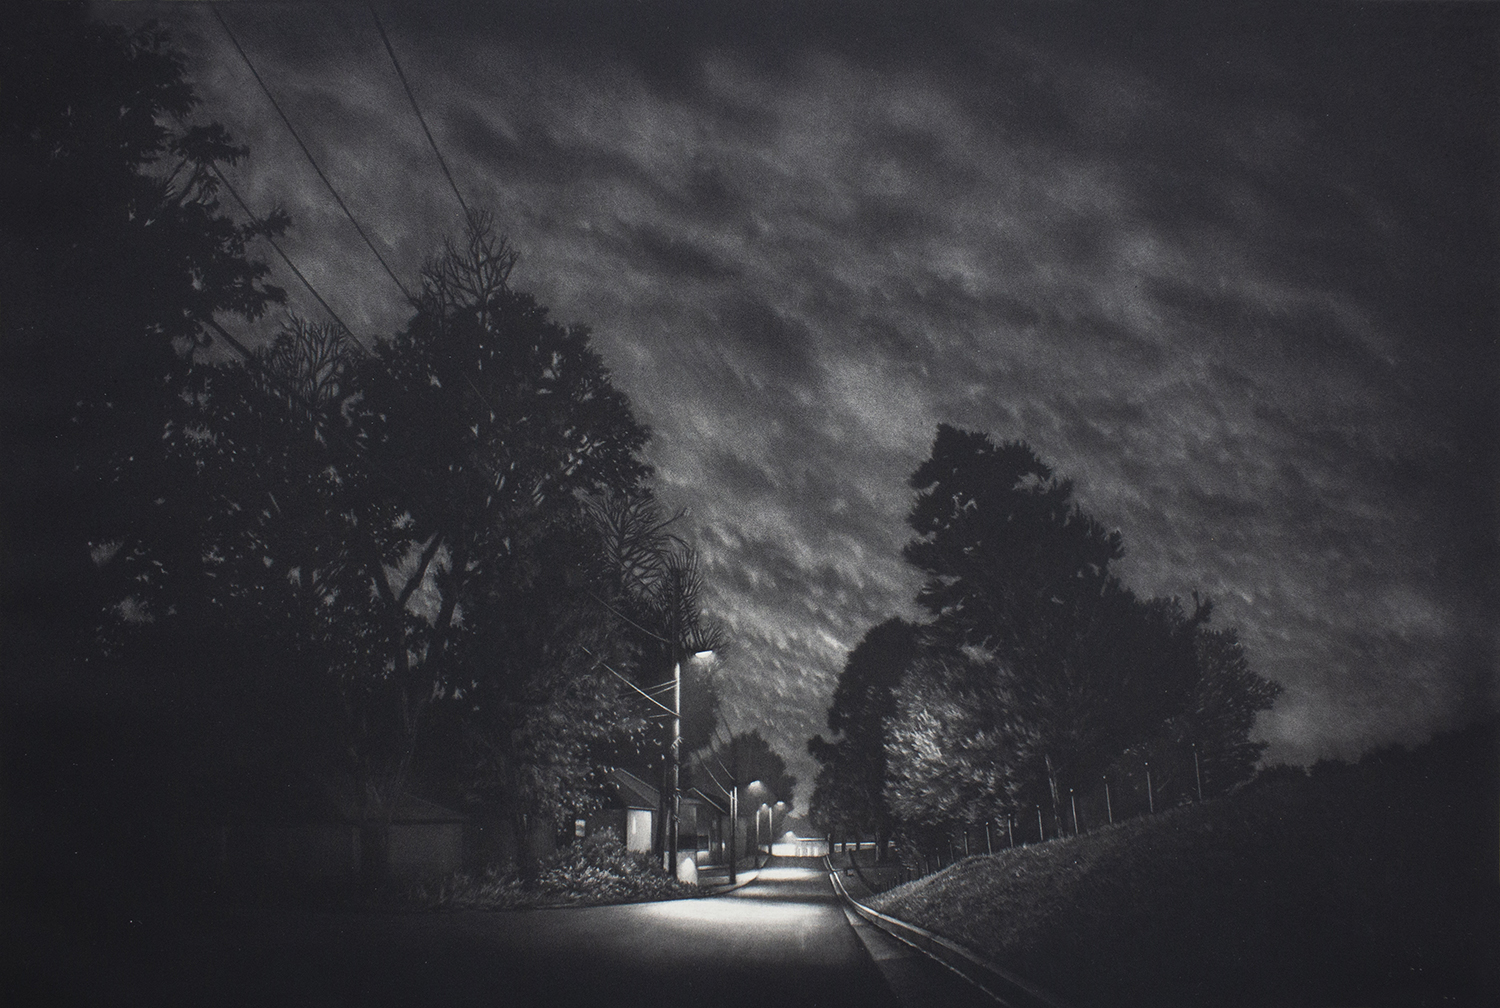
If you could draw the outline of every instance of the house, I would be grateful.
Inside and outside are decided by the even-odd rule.
[[[645,853],[659,851],[658,824],[661,796],[660,790],[627,770],[614,767],[607,776],[611,796],[607,808],[587,819],[580,819],[575,824],[575,836],[584,837],[605,828],[613,829],[623,840],[628,850]],[[690,788],[680,793],[678,815],[678,850],[696,852],[696,861],[701,864],[720,859],[728,814],[727,805],[696,788]]]
[[[623,840],[628,851],[648,853],[656,848],[657,817],[659,812],[660,791],[628,771],[615,767],[606,775],[611,798],[605,809],[586,820],[580,820],[574,835],[579,837],[589,835],[606,828],[613,829]]]
[[[392,875],[407,877],[440,876],[463,868],[468,817],[409,793],[402,793],[388,810],[372,791],[361,802],[353,782],[310,778],[293,778],[267,782],[231,801],[215,838],[216,859],[221,866],[312,878],[327,878],[356,875],[370,866],[367,859],[379,855],[379,827],[389,820],[389,830],[383,847],[384,868]]]

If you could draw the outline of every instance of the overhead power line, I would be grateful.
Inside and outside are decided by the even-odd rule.
[[[334,321],[349,337],[352,342],[367,356],[370,352],[290,258],[272,236],[261,220],[257,217],[220,169],[216,163],[209,161],[208,165],[245,214],[257,228],[285,263]]]
[[[641,696],[665,712],[667,716],[677,716],[677,712],[658,701],[648,693],[643,690],[628,678],[617,671],[597,656],[587,646],[581,646],[581,650],[595,659],[598,666],[603,668]],[[653,715],[659,717],[664,715]]]
[[[259,73],[222,15],[217,4],[211,4],[210,8],[234,47],[308,161],[348,219],[409,303],[414,303],[413,297],[389,265],[372,240],[350,210],[301,137]]]
[[[467,220],[470,215],[470,211],[430,130],[374,6],[368,6],[378,32],[415,114],[445,176]]]

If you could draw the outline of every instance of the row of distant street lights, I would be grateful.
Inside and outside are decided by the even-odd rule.
[[[669,873],[677,874],[679,855],[681,716],[682,660],[674,660],[671,714],[671,738],[668,756],[668,779],[663,857],[664,867]],[[739,785],[731,780],[729,789],[730,821],[728,852],[730,884],[737,882],[737,826],[739,819]],[[760,847],[760,812],[766,812],[766,853],[770,854],[773,841],[775,808],[786,808],[786,802],[778,800],[773,808],[770,802],[761,802],[755,813],[756,849]],[[769,789],[758,779],[744,786],[747,794],[764,793],[769,797]],[[691,657],[696,661],[710,661],[716,654],[712,649],[695,652]]]
[[[729,876],[730,884],[737,883],[737,856],[736,845],[738,817],[738,797],[739,787],[732,781],[729,789],[730,809],[730,825],[728,847]],[[787,806],[785,800],[778,800],[773,807],[770,802],[761,802],[755,813],[754,819],[755,829],[755,846],[758,852],[761,844],[760,815],[763,810],[766,815],[766,854],[771,855],[774,841],[774,815],[776,809],[783,809]],[[770,797],[770,790],[759,780],[755,780],[744,786],[747,794],[763,793]]]

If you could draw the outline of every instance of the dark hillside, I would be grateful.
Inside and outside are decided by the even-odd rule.
[[[1416,751],[1382,750],[1353,765],[1321,762],[1310,774],[1280,770],[1228,797],[1048,843],[968,860],[874,898],[875,907],[963,942],[1007,968],[1082,1005],[1442,1005],[1496,1003],[1497,869],[1496,739],[1494,724],[1439,738]]]

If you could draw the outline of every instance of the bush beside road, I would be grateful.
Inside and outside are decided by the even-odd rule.
[[[552,906],[585,906],[686,898],[703,894],[699,887],[680,883],[662,869],[653,855],[628,851],[617,837],[607,831],[561,850],[546,863],[535,882],[526,881],[513,872],[489,871],[479,876],[459,874],[439,882],[420,885],[413,892],[414,903],[428,909],[530,909]]]

